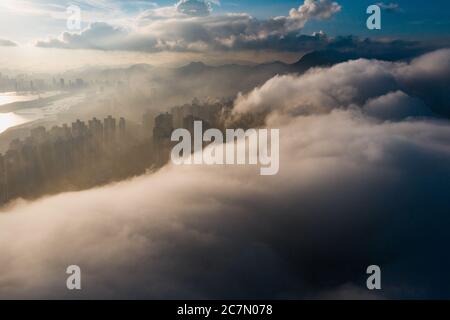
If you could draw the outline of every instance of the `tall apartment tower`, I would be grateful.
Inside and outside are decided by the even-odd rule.
[[[119,134],[122,138],[125,134],[126,128],[126,123],[124,118],[122,116],[119,120]]]
[[[116,119],[109,115],[108,117],[104,119],[104,136],[106,141],[110,141],[114,139],[115,138],[116,126]]]

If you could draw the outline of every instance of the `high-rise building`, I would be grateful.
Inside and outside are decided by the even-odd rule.
[[[41,126],[31,129],[30,134],[34,142],[39,143],[41,143],[45,141],[47,135],[45,127]]]
[[[179,106],[178,106],[171,108],[171,113],[173,117],[173,127],[176,128],[181,128],[183,125],[183,118],[184,116],[183,111],[183,107]]]
[[[155,123],[153,131],[153,137],[155,152],[156,163],[159,165],[162,165],[168,161],[170,153],[171,145],[171,137],[173,130],[173,119],[172,115],[168,113],[158,115],[155,119]]]
[[[119,120],[119,134],[122,138],[125,135],[126,125],[125,119],[122,116]]]
[[[108,117],[104,119],[104,136],[107,141],[110,141],[114,139],[116,131],[116,119],[109,115]]]
[[[95,137],[102,137],[103,135],[103,126],[102,122],[95,117],[94,118],[88,121],[88,126],[90,134]]]
[[[84,80],[80,78],[77,78],[76,81],[76,86],[79,88],[84,87]]]
[[[50,130],[49,134],[52,141],[63,140],[65,139],[64,129],[62,127],[58,126],[53,126]]]
[[[155,119],[155,122],[153,132],[153,136],[155,140],[161,139],[170,138],[171,135],[173,130],[173,119],[172,115],[168,113],[158,115]]]
[[[153,132],[155,119],[155,113],[152,111],[148,111],[144,113],[142,117],[142,123],[144,130],[144,135],[147,136],[151,136]]]
[[[63,124],[62,128],[63,134],[65,139],[69,139],[72,136],[71,133],[70,129],[67,124]]]
[[[77,121],[72,123],[72,136],[76,138],[85,136],[87,134],[88,130],[86,124],[78,119]]]

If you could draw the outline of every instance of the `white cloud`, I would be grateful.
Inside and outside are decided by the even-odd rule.
[[[388,11],[396,12],[401,11],[401,8],[399,4],[397,3],[389,3],[387,4],[383,2],[379,2],[375,5],[377,5],[382,9]]]
[[[433,108],[435,104],[431,100],[444,94],[448,95],[445,88],[450,72],[450,50],[441,50],[421,56],[410,63],[396,63],[362,59],[351,61],[336,65],[328,69],[314,69],[304,75],[298,76],[293,75],[279,76],[270,80],[262,86],[253,90],[249,95],[237,97],[235,112],[263,112],[274,111],[287,114],[307,114],[321,112],[328,112],[336,108],[347,108],[353,106],[363,107],[370,99],[377,99],[370,102],[368,108],[373,112],[376,104],[385,118],[387,114],[388,101],[394,100],[396,108],[400,108],[399,104],[411,104],[409,111],[415,110],[412,115],[423,114],[415,98],[404,97],[404,93],[391,93],[400,90],[409,92],[430,103],[429,107]],[[428,90],[427,83],[432,84],[433,88],[439,91]],[[448,103],[439,105],[448,112]],[[400,110],[392,110],[392,115],[399,115]],[[385,107],[379,107],[382,103]]]
[[[336,65],[329,69],[315,69],[304,75],[299,76],[293,75],[279,76],[270,80],[261,87],[255,89],[249,94],[238,98],[236,104],[236,112],[259,112],[276,111],[281,113],[298,114],[307,114],[321,112],[328,112],[333,109],[348,107],[352,104],[363,104],[367,99],[380,96],[397,88],[396,80],[390,71],[390,63],[372,61],[360,59]]]
[[[328,19],[338,12],[341,8],[337,3],[326,0],[308,0],[297,9],[292,9],[288,16],[281,16],[264,20],[259,20],[245,13],[240,14],[210,15],[212,1],[184,0],[173,6],[154,8],[145,11],[138,15],[132,24],[125,28],[127,33],[115,38],[117,27],[110,26],[110,30],[114,35],[114,41],[110,41],[112,37],[103,33],[98,33],[97,44],[93,46],[90,36],[95,33],[90,31],[99,25],[93,24],[87,29],[77,34],[64,34],[58,39],[53,39],[36,42],[38,46],[45,47],[98,49],[107,50],[126,50],[159,51],[163,50],[186,51],[196,51],[232,48],[236,46],[243,46],[247,43],[257,43],[264,48],[269,48],[274,39],[282,40],[291,33],[301,30],[308,21],[314,19]],[[107,41],[101,38],[106,37]]]
[[[291,9],[289,16],[289,20],[290,28],[297,29],[303,28],[305,23],[309,20],[314,19],[328,19],[330,18],[341,10],[341,7],[338,3],[331,0],[305,0],[303,5],[302,5],[297,9]]]
[[[200,0],[181,0],[177,3],[176,7],[178,11],[178,12],[191,16],[206,16],[210,14],[212,10],[211,2],[210,1]]]
[[[386,120],[401,120],[410,117],[423,117],[432,116],[432,113],[421,100],[409,96],[401,91],[397,91],[393,92],[390,92],[382,96],[368,100],[363,109],[365,113],[376,118]]]
[[[120,49],[120,45],[123,45],[123,41],[127,39],[128,33],[126,30],[120,27],[115,27],[106,23],[98,22],[99,23],[94,23],[80,33],[76,33],[64,32],[60,39],[52,39],[48,41],[41,41],[37,43],[37,46],[42,47],[53,47],[71,49],[79,49],[83,48],[96,49],[115,48],[116,45],[119,45],[118,49]]]

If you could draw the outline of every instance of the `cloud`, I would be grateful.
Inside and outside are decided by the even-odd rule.
[[[269,112],[274,111],[287,114],[308,114],[321,112],[325,113],[337,108],[343,108],[355,104],[361,105],[369,99],[380,96],[397,88],[396,80],[389,71],[389,67],[384,62],[372,61],[362,59],[336,65],[329,69],[315,69],[302,76],[292,75],[276,76],[260,87],[255,89],[249,95],[237,97],[235,112]]]
[[[450,118],[450,109],[449,105],[450,97],[450,90],[448,90],[448,83],[450,83],[450,49],[441,49],[421,56],[415,59],[409,64],[402,64],[397,68],[394,69],[395,76],[402,85],[405,91],[419,98],[432,108],[434,112]]]
[[[210,1],[200,0],[181,0],[181,1],[177,3],[176,7],[178,11],[184,14],[191,16],[207,16],[211,13],[212,9]]]
[[[303,28],[304,24],[309,20],[314,19],[322,20],[330,18],[341,10],[341,6],[336,2],[329,0],[305,0],[303,5],[302,5],[297,9],[291,9],[289,15],[290,22],[293,29],[298,29]]]
[[[70,49],[84,48],[93,49],[99,49],[112,48],[125,38],[126,38],[128,34],[126,30],[119,27],[115,27],[103,22],[98,22],[92,24],[87,28],[77,35],[77,33],[63,32],[61,39],[52,39],[48,41],[40,41],[35,45],[46,48],[51,47]]]
[[[0,39],[0,46],[13,47],[18,45],[14,42],[6,39]]]
[[[272,43],[285,41],[292,44],[303,39],[297,34],[309,20],[319,20],[328,19],[341,10],[337,3],[326,0],[308,0],[297,9],[292,9],[289,15],[260,20],[244,13],[219,15],[210,15],[212,1],[188,0],[182,0],[175,6],[153,8],[140,13],[134,20],[133,25],[126,27],[117,27],[110,25],[108,29],[105,24],[94,23],[80,33],[65,33],[58,39],[53,38],[39,41],[35,44],[40,47],[46,47],[112,50],[153,51],[200,51],[258,47],[266,49],[271,48]],[[94,32],[100,25],[105,32]],[[123,31],[118,34],[118,30]]]
[[[268,27],[248,15],[242,14],[225,16],[201,17],[201,23],[194,17],[178,19],[180,13],[172,8],[168,10],[153,10],[145,12],[138,20],[140,32],[135,32],[128,28],[111,25],[103,22],[99,23],[94,23],[80,33],[63,33],[59,39],[53,38],[36,42],[36,46],[46,48],[112,50],[147,52],[159,52],[163,51],[184,52],[201,52],[222,51],[269,50],[281,52],[291,52],[302,53],[320,50],[331,50],[346,53],[350,53],[357,57],[377,58],[387,60],[396,60],[409,58],[433,49],[434,47],[420,42],[399,40],[380,41],[349,36],[332,38],[321,32],[317,32],[312,35],[300,34],[294,31],[285,34],[282,27],[277,33],[274,26]]]
[[[363,107],[365,103],[369,103],[368,109],[375,115],[374,109],[377,104],[383,119],[387,114],[388,102],[393,99],[397,108],[406,103],[411,105],[405,108],[417,115],[423,113],[417,111],[424,109],[419,99],[425,102],[431,110],[442,115],[447,116],[450,112],[450,103],[443,98],[448,97],[448,83],[450,71],[450,48],[433,52],[422,56],[409,63],[400,63],[361,59],[351,61],[336,65],[329,69],[315,69],[302,76],[291,75],[279,76],[273,78],[260,87],[255,89],[249,95],[237,97],[235,112],[269,112],[274,111],[287,114],[306,114],[329,111],[338,108],[347,108],[351,106]],[[400,109],[392,110],[392,115],[399,115]],[[411,94],[412,98],[407,97],[404,93]],[[395,91],[405,91],[400,93]]]
[[[365,105],[378,110],[405,101],[406,94],[395,91],[398,73],[411,80],[426,71],[431,79],[434,68],[427,64],[428,60],[445,59],[444,52],[437,52],[403,65],[361,60],[313,71],[299,79],[277,77],[236,104],[253,99],[253,111],[267,109],[266,98],[275,103],[267,119],[267,127],[280,128],[280,174],[269,178],[260,176],[256,167],[246,166],[208,167],[204,166],[166,167],[157,173],[101,188],[81,192],[67,193],[31,202],[20,202],[0,212],[0,297],[7,298],[340,298],[370,297],[395,298],[450,298],[449,275],[450,259],[447,253],[449,213],[448,191],[450,187],[450,126],[448,121],[436,118],[378,121],[352,105]],[[383,291],[378,294],[366,291],[366,266],[376,263],[382,267]],[[82,268],[83,291],[73,293],[65,289],[65,268],[73,263]],[[303,98],[295,92],[310,89],[311,98]],[[281,92],[280,80],[290,87]],[[268,94],[285,97],[287,103]],[[255,100],[258,91],[264,99]],[[323,109],[315,108],[323,101]]]
[[[383,2],[378,2],[376,5],[380,7],[381,9],[392,12],[397,12],[401,11],[401,9],[400,5],[396,3],[392,3],[386,4]]]
[[[401,120],[410,117],[427,117],[432,116],[432,112],[425,105],[422,101],[416,98],[412,98],[401,91],[395,91],[379,97],[371,99],[369,99],[363,108],[364,112],[374,117],[385,120]]]

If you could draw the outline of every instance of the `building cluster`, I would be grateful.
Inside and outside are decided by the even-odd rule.
[[[80,89],[84,88],[88,85],[87,84],[83,79],[79,78],[73,80],[71,79],[67,80],[63,78],[61,78],[58,80],[54,78],[52,78],[52,85],[53,89],[58,89],[56,88],[63,89]]]
[[[62,89],[66,90],[71,89],[80,89],[85,88],[89,85],[86,81],[80,78],[71,79],[59,78],[38,78],[31,76],[23,74],[19,74],[15,76],[11,76],[0,73],[0,92],[16,91],[16,92],[39,91],[57,90]]]
[[[168,161],[172,145],[171,134],[175,128],[186,128],[192,132],[194,120],[203,120],[204,127],[213,126],[220,128],[222,119],[230,110],[230,104],[222,103],[199,103],[195,101],[191,104],[173,108],[167,113],[146,112],[143,116],[142,126],[134,125],[131,130],[123,117],[118,119],[108,116],[102,120],[93,118],[86,122],[77,120],[69,125],[54,126],[48,130],[42,126],[32,128],[29,135],[25,140],[16,139],[11,142],[5,154],[0,154],[0,205],[16,198],[31,198],[58,192],[83,189],[141,174],[150,168],[162,166]]]
[[[67,91],[75,91],[87,88],[94,88],[102,91],[106,88],[124,88],[129,87],[129,82],[120,80],[89,79],[85,79],[78,77],[66,77],[42,75],[38,77],[35,75],[22,74],[10,75],[0,72],[0,92],[40,92],[60,90]]]
[[[201,103],[195,98],[191,104],[187,104],[171,108],[170,112],[163,113],[156,116],[150,113],[144,115],[143,123],[148,125],[148,130],[152,130],[155,149],[155,155],[156,161],[160,164],[167,163],[173,143],[171,140],[171,135],[174,129],[179,128],[183,128],[189,130],[193,136],[194,121],[202,121],[203,128],[207,129],[208,127],[221,128],[223,124],[223,119],[227,118],[231,111],[232,103],[224,101],[211,103],[205,102]]]
[[[90,119],[88,123],[78,120],[70,125],[54,126],[49,130],[42,126],[31,129],[29,136],[25,140],[14,139],[5,154],[0,154],[0,204],[18,197],[29,197],[40,194],[39,190],[50,189],[57,185],[56,181],[66,180],[66,184],[77,183],[76,176],[80,177],[80,171],[95,165],[108,158],[113,159],[126,149],[129,141],[126,130],[126,123],[124,117],[117,120],[110,115],[102,121],[96,118]],[[85,176],[89,179],[95,179],[95,173],[93,177]],[[111,164],[112,160],[105,162]]]

